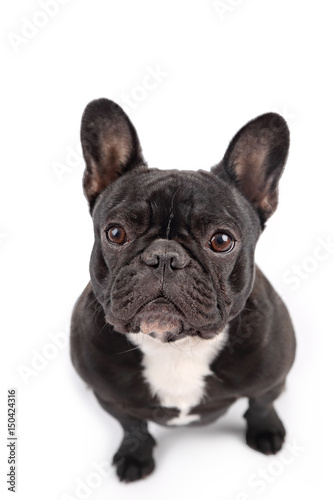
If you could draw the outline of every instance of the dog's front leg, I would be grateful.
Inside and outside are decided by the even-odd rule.
[[[126,417],[126,421],[120,421],[124,431],[124,436],[120,446],[113,458],[113,463],[116,467],[117,475],[121,481],[130,482],[144,478],[150,474],[154,469],[153,448],[156,443],[154,439],[148,431],[146,422]]]
[[[249,408],[243,416],[247,420],[246,443],[252,448],[265,454],[276,454],[282,447],[286,433],[284,427],[273,406],[273,402],[279,395],[283,389],[285,384],[283,383],[263,394],[249,399]]]
[[[124,431],[124,436],[119,448],[113,458],[113,464],[116,468],[117,475],[121,481],[130,482],[145,478],[154,470],[155,465],[153,457],[153,449],[156,443],[154,439],[151,435],[148,430],[147,422],[143,420],[137,419],[129,415],[110,404],[102,400],[96,395],[99,402],[104,409],[119,421]]]

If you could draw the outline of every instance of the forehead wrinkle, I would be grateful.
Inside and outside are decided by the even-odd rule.
[[[169,239],[170,232],[171,222],[174,216],[173,207],[175,197],[176,193],[176,191],[173,196],[171,202],[171,206],[170,208],[169,219],[166,234],[166,238]]]
[[[160,234],[165,238],[169,239],[184,228],[188,228],[188,220],[192,204],[193,186],[191,182],[189,187],[183,182],[184,180],[180,175],[173,179],[169,175],[169,179],[153,191],[147,199],[151,208],[151,222],[158,224]]]

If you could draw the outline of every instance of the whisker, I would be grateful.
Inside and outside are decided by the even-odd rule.
[[[117,354],[117,355],[126,353],[131,352],[137,350],[141,348],[141,346],[139,345],[127,350],[115,353]]]
[[[131,348],[131,343],[127,336],[128,335],[125,335],[127,343],[130,348],[130,349],[116,353],[118,354],[122,354],[134,351],[142,348],[142,346],[144,341],[144,337],[143,335],[141,341],[140,345],[139,345],[132,347]]]
[[[94,299],[87,305],[88,309],[94,302],[98,302],[97,298],[95,296]]]
[[[191,346],[192,349],[197,347],[197,346],[203,339],[199,337],[198,338],[198,342],[193,346]]]
[[[189,358],[191,357],[184,351],[175,343],[173,342],[169,342],[168,345],[173,348],[178,350],[178,351],[182,352],[183,355]]]

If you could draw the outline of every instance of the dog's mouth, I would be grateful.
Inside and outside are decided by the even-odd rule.
[[[169,300],[164,297],[159,297],[152,300],[142,306],[131,321],[131,330],[135,333],[141,332],[159,340],[166,342],[180,339],[183,335],[184,331],[184,320],[182,315],[178,308]]]

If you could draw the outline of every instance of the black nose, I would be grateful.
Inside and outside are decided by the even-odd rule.
[[[172,269],[181,269],[187,266],[191,260],[182,246],[176,242],[172,240],[159,239],[150,244],[143,253],[141,257],[142,261],[149,266],[157,268],[162,267],[168,267]]]

